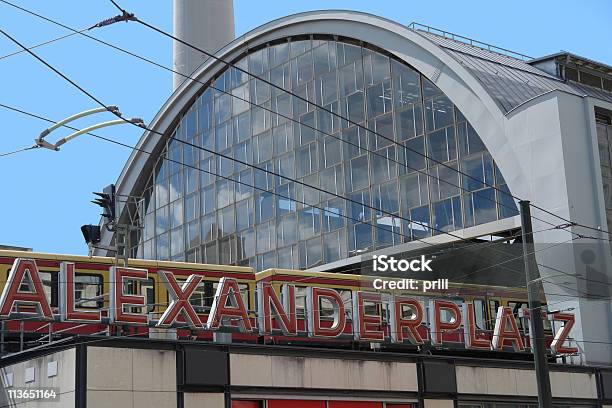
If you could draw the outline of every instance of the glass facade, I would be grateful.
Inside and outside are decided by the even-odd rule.
[[[518,214],[514,202],[507,196],[451,169],[458,169],[479,180],[508,191],[505,182],[478,135],[451,101],[432,83],[409,66],[374,49],[351,42],[314,37],[277,43],[252,51],[234,63],[240,67],[306,99],[308,103],[233,68],[226,69],[211,82],[218,91],[207,86],[183,116],[173,134],[177,140],[169,139],[144,192],[146,214],[136,256],[164,260],[249,265],[260,271],[269,267],[306,268],[438,233],[431,228],[449,232]],[[201,147],[298,181],[305,185],[209,153]],[[328,112],[338,112],[348,121]],[[263,106],[256,107],[238,98]]]

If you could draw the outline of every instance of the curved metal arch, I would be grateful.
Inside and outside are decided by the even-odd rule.
[[[488,150],[496,161],[511,190],[524,179],[520,172],[519,161],[510,147],[504,129],[507,120],[502,111],[476,78],[441,48],[414,30],[390,20],[364,13],[347,11],[316,11],[291,15],[265,24],[241,36],[215,54],[224,60],[232,61],[244,54],[249,50],[280,39],[308,34],[322,34],[355,39],[382,49],[410,65],[438,86],[442,91],[461,111],[480,136]],[[207,83],[226,69],[227,65],[210,57],[190,76],[198,81],[186,79],[165,103],[150,124],[151,128],[165,133],[173,130],[184,112],[189,109],[204,86],[200,82]],[[130,156],[116,184],[118,191],[124,194],[133,194],[147,182],[149,174],[145,169],[152,169],[157,156],[163,149],[165,137],[145,131],[136,146],[141,150],[156,152],[151,156],[135,150]],[[111,239],[107,235],[102,242]]]

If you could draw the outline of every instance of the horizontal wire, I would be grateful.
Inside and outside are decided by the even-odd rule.
[[[38,146],[36,145],[31,146],[22,148],[21,148],[17,150],[7,152],[0,154],[0,157],[5,157],[20,153],[25,151],[32,150],[38,148]]]
[[[427,172],[409,166],[396,160],[391,159],[385,155],[360,146],[333,134],[321,131],[315,127],[301,122],[294,118],[253,102],[227,91],[218,88],[208,83],[208,87],[250,104],[256,106],[306,127],[354,146],[360,149],[393,161],[403,167],[409,168],[427,176],[438,180],[465,191],[485,198],[511,210],[516,211],[518,210],[509,206],[500,201],[486,197],[482,191],[471,191],[461,187],[451,182],[432,175]],[[207,84],[199,80],[129,51],[115,45],[82,32],[78,32],[73,28],[31,11],[13,4],[5,0],[0,0],[4,3],[17,8],[25,12],[69,30],[82,35],[97,42],[161,68],[205,85]],[[443,164],[426,155],[401,144],[385,136],[366,128],[361,125],[362,128],[369,132],[393,142],[393,143],[401,148],[409,150],[419,154],[426,158],[439,164]],[[292,96],[312,104],[320,109],[325,109],[281,87],[274,85],[274,87]],[[446,167],[471,178],[479,183],[489,187],[494,187],[473,176],[470,176],[448,165],[443,165]],[[259,77],[224,61],[222,61],[254,78],[265,81]],[[328,113],[332,113],[344,120],[349,120],[342,116],[327,109]],[[549,225],[555,225],[554,224],[536,217],[532,217]],[[510,194],[500,189],[496,188],[495,189],[506,194]],[[514,198],[519,199],[511,195]]]
[[[239,183],[251,188],[257,188],[256,186],[217,174],[176,160],[165,157],[162,159],[175,163],[186,166],[205,173],[221,177],[233,182]],[[93,137],[134,150],[150,155],[154,153],[118,141],[88,132],[87,134]],[[24,110],[0,103],[0,107],[7,109],[44,121],[51,123],[56,123],[55,121],[36,114],[33,114]],[[450,248],[450,250],[460,250],[473,245],[481,245],[482,243],[474,243],[471,239],[465,247]],[[383,229],[385,232],[391,232],[388,228],[369,223],[374,227]],[[548,231],[556,229],[556,226],[554,227],[533,232],[531,234]],[[67,125],[62,126],[75,131],[79,131],[79,129],[75,127]],[[284,198],[288,199],[291,201],[297,201],[293,199],[276,193],[271,193]],[[518,237],[522,235],[520,232],[508,238],[510,239]],[[364,223],[363,220],[360,220],[349,217],[352,220],[360,223]],[[421,241],[431,246],[435,246],[437,245],[425,241]],[[449,253],[449,249],[442,249],[443,252]],[[403,235],[403,234],[392,232],[391,233],[395,235]],[[502,238],[499,243],[502,243],[507,240]],[[322,210],[326,213],[330,211]]]
[[[80,34],[91,29],[91,28],[86,28],[81,30],[77,30],[62,36],[57,37],[53,39],[28,47],[30,50],[44,46],[61,40],[75,35]],[[1,56],[0,55],[0,60],[4,60],[4,59],[26,52],[23,50],[17,50],[17,51]]]
[[[320,188],[312,186],[300,181],[260,167],[238,159],[232,158],[226,155],[196,145],[188,142],[177,139],[173,136],[168,136],[161,132],[151,129],[144,125],[137,125],[114,110],[112,113],[119,118],[127,123],[159,135],[165,138],[174,140],[209,153],[273,175],[321,192],[370,209],[389,216],[422,226],[433,231],[437,231],[448,235],[463,241],[469,241],[457,235],[431,226],[426,223],[400,216],[393,213],[340,195]],[[0,28],[0,33],[21,47],[43,64],[75,87],[84,94],[101,106],[106,107],[108,106],[54,67],[32,51],[29,50],[18,41]],[[215,173],[208,173],[230,180],[232,179]],[[430,245],[435,245],[422,240],[414,237],[412,238]],[[302,202],[303,204],[312,207],[316,206]],[[288,197],[284,197],[293,201],[298,201]],[[241,183],[235,179],[231,181]],[[260,190],[267,191],[265,188]],[[193,168],[197,169],[194,165]]]

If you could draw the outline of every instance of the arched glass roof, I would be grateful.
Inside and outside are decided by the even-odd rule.
[[[437,234],[437,230],[452,231],[517,215],[514,201],[486,184],[508,191],[506,183],[478,135],[451,101],[432,83],[410,66],[373,48],[355,41],[314,36],[284,40],[246,53],[235,65],[307,99],[308,103],[232,68],[222,71],[213,82],[216,90],[205,87],[181,119],[173,134],[177,140],[169,139],[143,192],[145,199],[144,230],[139,238],[138,257],[210,263],[250,265],[259,270],[272,267],[307,268],[378,249]],[[281,177],[209,153],[199,147],[278,173]],[[454,167],[474,178],[460,176]],[[343,120],[327,111],[335,112],[350,120]],[[299,180],[310,188],[291,180]]]

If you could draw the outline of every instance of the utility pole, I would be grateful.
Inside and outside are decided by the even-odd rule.
[[[533,353],[536,375],[538,394],[538,404],[539,408],[552,408],[552,399],[548,364],[547,360],[543,325],[541,315],[542,314],[540,298],[541,279],[534,261],[534,244],[529,201],[520,201],[520,206],[522,230],[523,252],[525,268],[530,318],[531,349]]]

